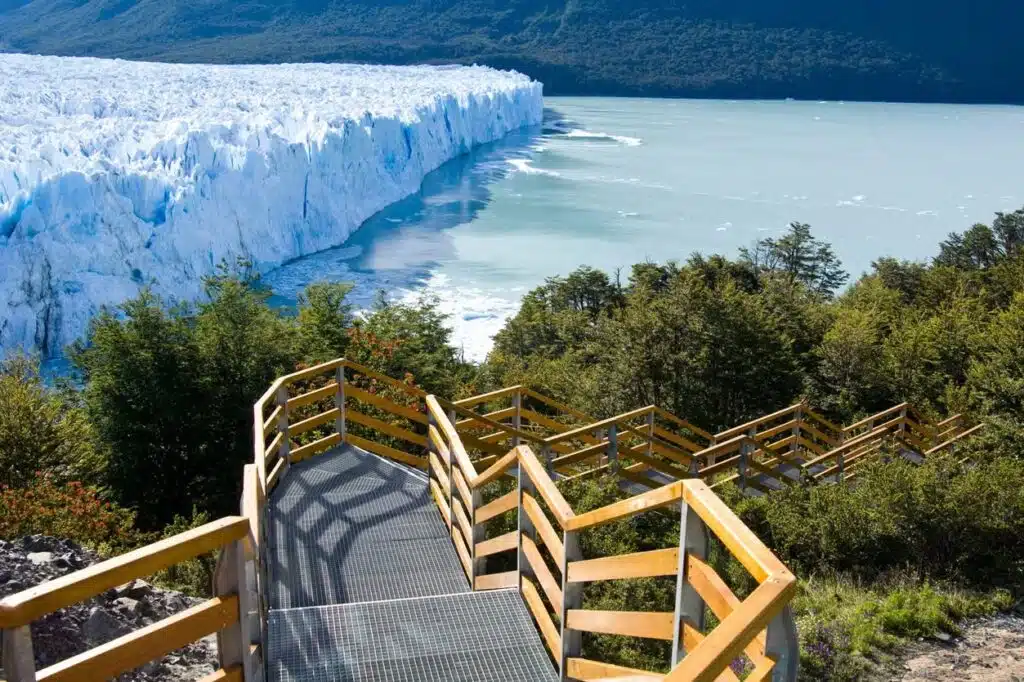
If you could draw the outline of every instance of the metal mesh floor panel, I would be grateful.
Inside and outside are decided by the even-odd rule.
[[[522,600],[514,589],[392,601],[271,611],[269,625],[268,670],[270,682],[552,682],[558,677]]]
[[[291,467],[279,487],[272,493],[268,508],[269,541],[267,551],[271,608],[275,609],[382,600],[467,592],[468,584],[445,525],[429,494],[425,478],[360,450],[346,447]]]

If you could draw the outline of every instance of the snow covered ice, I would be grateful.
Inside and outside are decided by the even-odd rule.
[[[341,244],[367,217],[418,189],[425,174],[472,147],[495,140],[517,128],[541,123],[542,86],[523,75],[480,67],[397,67],[317,64],[254,66],[179,65],[78,58],[0,55],[0,352],[20,347],[53,355],[84,332],[90,318],[103,305],[115,305],[135,295],[147,283],[167,299],[191,300],[202,294],[202,277],[214,272],[221,261],[245,257],[263,272],[288,260]]]

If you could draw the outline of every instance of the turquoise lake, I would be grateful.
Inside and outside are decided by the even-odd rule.
[[[783,231],[791,220],[809,223],[815,235],[830,242],[854,278],[881,255],[922,260],[931,257],[946,234],[1024,206],[1020,159],[1024,157],[1024,107],[841,103],[616,99],[612,98],[548,98],[545,126],[521,132],[448,163],[424,180],[422,191],[373,217],[342,246],[282,266],[265,277],[280,301],[291,301],[308,282],[325,279],[354,282],[354,303],[368,306],[380,288],[399,300],[434,295],[450,318],[455,341],[471,360],[484,358],[491,339],[528,289],[585,264],[611,271],[642,261],[682,260],[694,252],[735,254],[738,248]]]

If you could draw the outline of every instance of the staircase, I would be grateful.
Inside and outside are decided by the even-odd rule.
[[[904,403],[845,427],[834,425],[803,402],[715,435],[653,405],[600,421],[520,385],[452,403],[342,358],[279,378],[253,407],[254,462],[244,468],[241,512],[0,600],[3,674],[8,682],[76,681],[111,679],[216,632],[221,667],[201,682],[546,682],[557,680],[656,682],[740,682],[739,667],[746,682],[795,682],[799,657],[791,602],[796,592],[795,578],[713,492],[731,484],[754,496],[798,484],[849,483],[867,462],[898,455],[915,462],[956,447],[979,430],[959,415],[931,424]],[[30,625],[48,614],[164,568],[217,551],[214,596],[186,611],[37,672]],[[651,512],[679,519],[679,544],[620,556],[583,556],[582,535]],[[675,582],[673,611],[604,611],[586,607],[589,583],[656,577]],[[639,670],[584,656],[583,636],[587,633],[662,640],[670,651],[660,671]],[[613,474],[632,497],[578,515],[561,495],[558,483]],[[757,585],[742,600],[718,572],[710,557],[732,554]]]
[[[269,682],[420,682],[505,680],[509,682],[540,682],[558,679],[524,604],[516,591],[471,592],[448,531],[429,493],[426,475],[349,445],[292,466],[268,501],[267,589],[271,600],[267,623],[267,675]]]

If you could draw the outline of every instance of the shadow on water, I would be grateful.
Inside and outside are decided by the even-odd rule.
[[[556,112],[545,110],[544,125],[514,132],[499,141],[481,146],[445,164],[426,176],[418,192],[384,209],[369,219],[340,246],[289,262],[266,274],[262,280],[274,293],[270,300],[273,305],[291,307],[304,287],[315,281],[347,281],[356,285],[349,298],[356,307],[369,307],[379,290],[414,290],[422,287],[439,264],[457,258],[454,242],[449,232],[452,228],[472,222],[491,201],[490,185],[505,178],[513,169],[508,161],[531,158],[531,149],[549,129],[549,121],[558,121]]]

